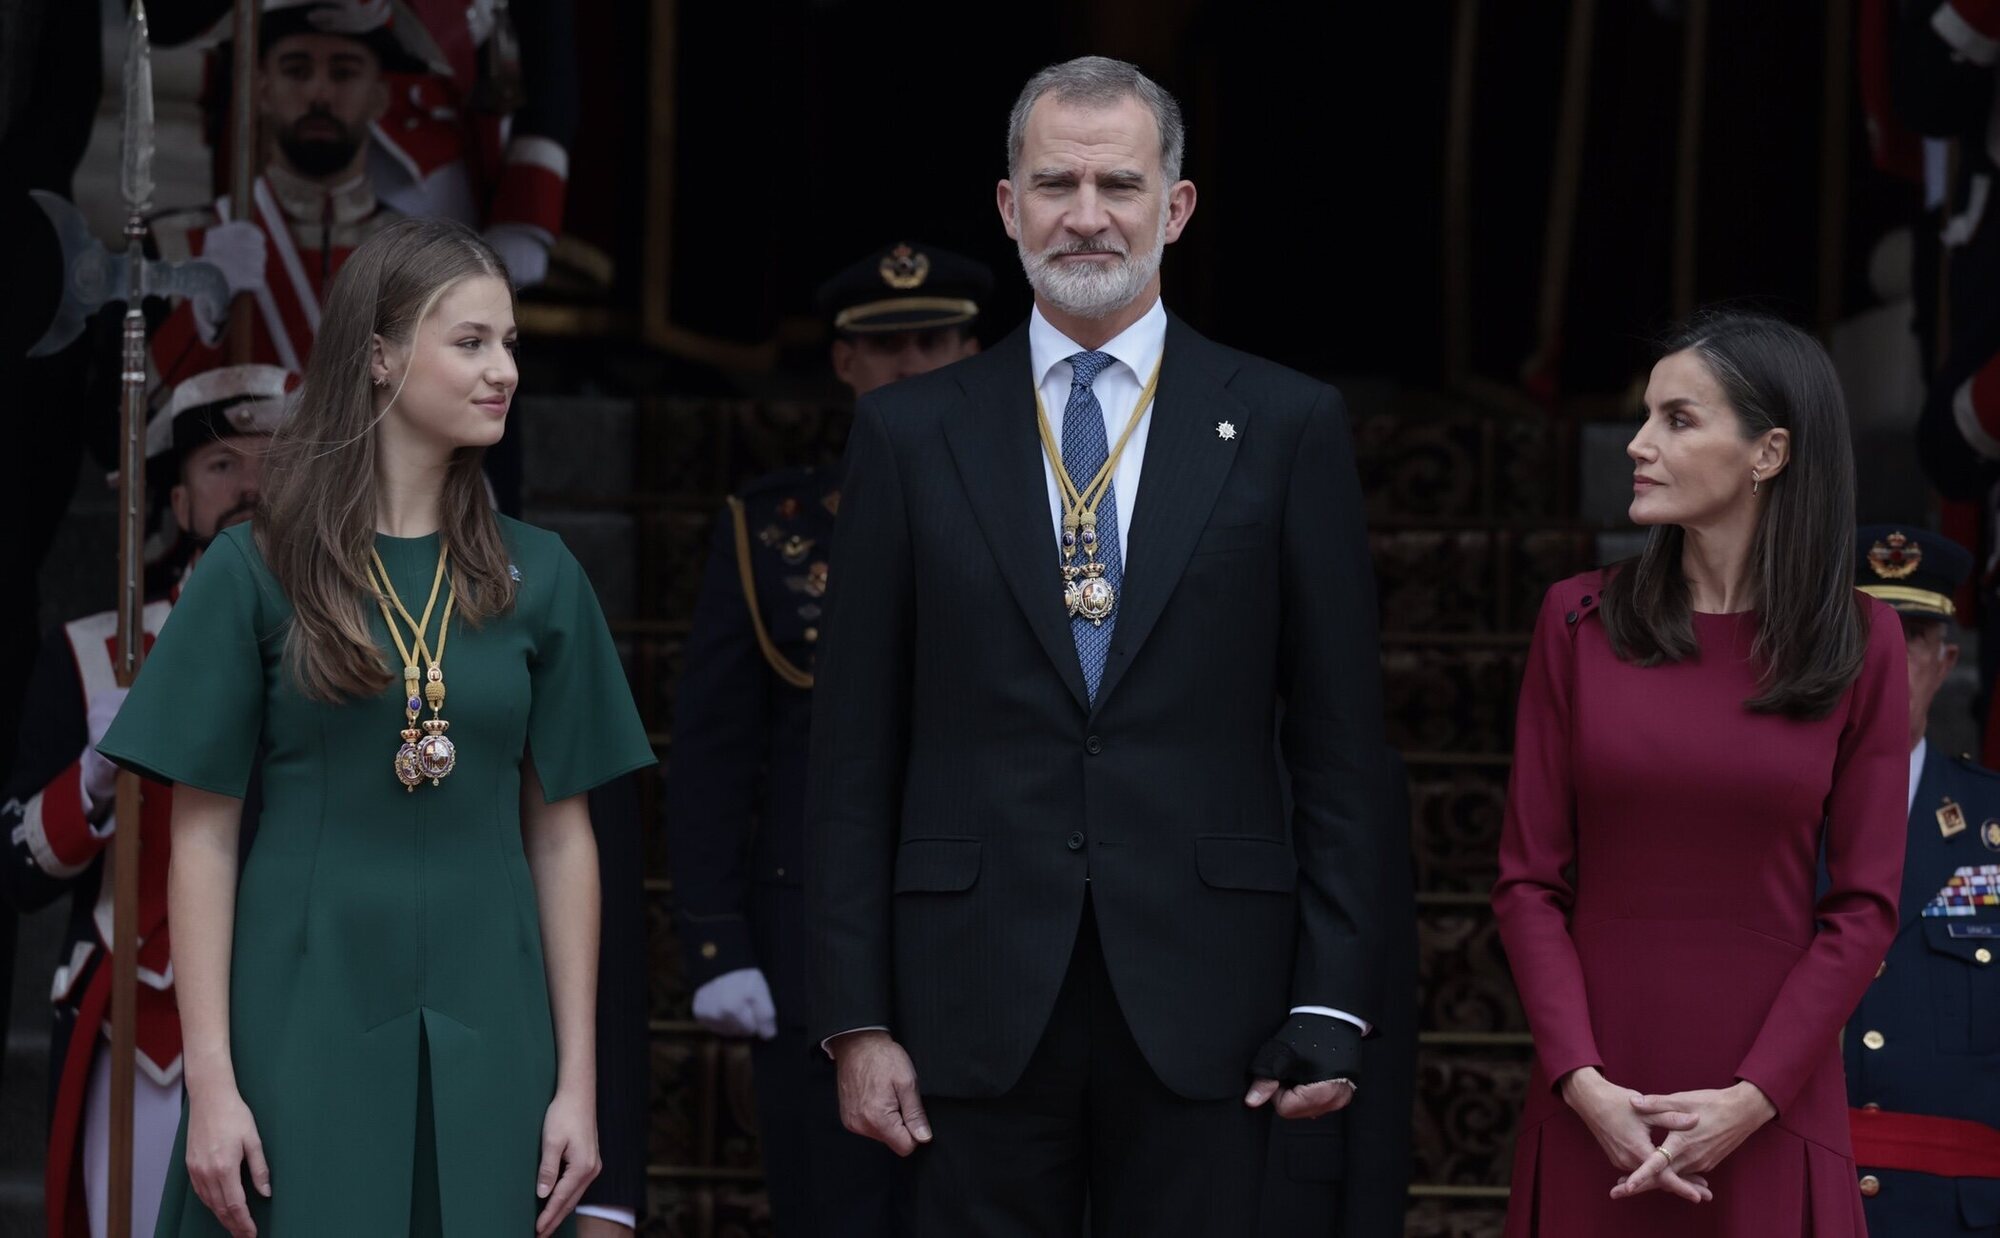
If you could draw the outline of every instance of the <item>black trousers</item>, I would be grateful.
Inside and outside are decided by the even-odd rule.
[[[847,1132],[840,1122],[833,1062],[796,1027],[781,1027],[774,1040],[751,1042],[752,1066],[760,1127],[759,1136],[775,1238],[900,1238],[908,1233],[907,1165],[884,1145]]]
[[[970,1100],[925,1096],[935,1139],[913,1155],[916,1238],[1110,1238],[1243,1238],[1256,1232],[1269,1126],[1269,1109],[1249,1110],[1239,1095],[1212,1101],[1184,1100],[1158,1081],[1131,1035],[1111,985],[1088,902],[1071,962],[1048,1026],[1021,1080],[1002,1098]]]

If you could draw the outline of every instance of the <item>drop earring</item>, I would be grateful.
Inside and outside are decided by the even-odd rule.
[[[1751,493],[1756,497],[1759,493],[1760,482],[1759,471],[1753,468],[1752,473],[1753,481]]]

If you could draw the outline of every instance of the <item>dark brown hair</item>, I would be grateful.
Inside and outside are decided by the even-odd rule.
[[[1790,432],[1790,463],[1763,484],[1748,570],[1756,586],[1758,627],[1753,653],[1764,669],[1759,694],[1744,703],[1752,711],[1806,719],[1826,717],[1855,679],[1865,658],[1868,630],[1860,596],[1853,587],[1855,480],[1845,401],[1830,358],[1813,336],[1777,318],[1736,310],[1707,310],[1697,314],[1664,342],[1660,357],[1686,352],[1700,360],[1721,387],[1746,440],[1778,427]],[[1602,589],[1602,619],[1617,656],[1644,666],[1683,660],[1699,652],[1683,565],[1684,530],[1675,524],[1653,527],[1642,554],[1612,569]]]
[[[368,581],[379,485],[377,425],[388,409],[377,412],[369,367],[374,335],[407,347],[442,296],[466,277],[509,278],[496,252],[469,229],[449,220],[409,218],[390,225],[361,243],[332,281],[294,413],[274,436],[255,533],[264,559],[294,608],[287,640],[287,661],[307,697],[328,701],[372,697],[393,682],[392,670],[369,625],[378,595]],[[482,471],[483,448],[459,448],[449,466],[440,503],[440,537],[449,552],[457,618],[474,625],[512,607],[516,588]]]

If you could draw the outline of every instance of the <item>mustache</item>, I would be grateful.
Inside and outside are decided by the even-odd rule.
[[[325,135],[318,133],[302,140],[314,142],[331,142],[347,143],[352,140],[353,132],[346,123],[322,105],[315,105],[288,127],[288,135],[298,141],[301,133],[311,129],[321,130]]]
[[[250,494],[245,496],[223,513],[218,520],[218,525],[226,524],[240,516],[254,516],[261,501],[260,496],[256,494]]]
[[[1124,258],[1129,257],[1129,252],[1119,246],[1095,239],[1084,239],[1064,243],[1044,251],[1043,257],[1051,259],[1064,256],[1090,254],[1105,254]]]

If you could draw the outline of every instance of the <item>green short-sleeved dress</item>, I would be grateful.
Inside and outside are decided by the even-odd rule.
[[[231,972],[231,1050],[238,1083],[265,1143],[274,1197],[249,1196],[260,1235],[275,1238],[390,1238],[416,1229],[454,1238],[531,1235],[541,1128],[557,1070],[536,900],[520,829],[521,762],[530,753],[551,803],[654,762],[598,603],[581,568],[556,535],[505,519],[501,526],[520,580],[515,608],[477,628],[454,621],[443,662],[457,769],[439,784],[406,791],[392,771],[403,722],[401,677],[374,700],[330,705],[305,699],[282,662],[290,609],[245,524],[223,532],[199,563],[100,751],[146,776],[241,798],[261,752],[262,815],[238,887]],[[191,1189],[177,1145],[156,1231],[157,1238],[218,1238],[225,1233]],[[437,537],[377,540],[396,591],[420,614],[439,553]],[[419,1153],[420,1076],[434,1129],[435,1159]],[[392,665],[399,661],[379,613],[369,609],[377,641]],[[412,1221],[413,1194],[421,1213],[433,1191],[441,1219]]]

